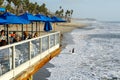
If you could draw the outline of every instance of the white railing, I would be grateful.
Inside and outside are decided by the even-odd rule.
[[[60,42],[60,32],[53,32],[55,33],[51,33],[46,35],[31,39],[23,41],[17,43],[11,44],[4,46],[0,47],[0,80],[8,80],[22,72],[22,71],[26,69],[37,62],[38,61],[43,58],[51,52],[58,48],[59,48]]]

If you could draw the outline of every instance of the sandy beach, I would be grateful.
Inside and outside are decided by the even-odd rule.
[[[73,22],[69,23],[59,23],[55,29],[56,31],[60,31],[62,33],[70,32],[76,28],[81,28],[87,26],[86,24],[78,23]]]

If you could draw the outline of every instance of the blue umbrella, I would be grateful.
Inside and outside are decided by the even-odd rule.
[[[44,30],[46,31],[50,31],[49,27],[51,27],[52,30],[51,24],[48,22],[52,22],[53,20],[49,17],[42,14],[36,14],[38,15],[34,15],[40,18],[42,22],[45,22]],[[48,24],[49,24],[49,25],[48,26]]]
[[[25,13],[19,16],[20,17],[21,17],[32,22],[35,22],[36,22],[36,32],[37,30],[37,22],[39,21],[41,21],[41,19],[27,12],[25,12]],[[32,24],[32,34],[33,32],[33,23]]]
[[[0,17],[8,21],[7,22],[6,24],[29,24],[31,22],[17,16],[16,15],[9,12],[5,12],[4,14],[0,15]]]
[[[19,16],[20,17],[21,17],[32,22],[37,21],[41,21],[41,19],[27,12],[25,12],[25,13]]]
[[[52,30],[52,26],[51,26],[50,22],[45,22],[44,29],[44,30],[48,32],[48,31]]]
[[[51,22],[55,22],[53,23],[58,22],[60,22],[58,23],[63,22],[67,22],[61,18],[54,16],[50,18],[54,21]],[[54,29],[55,31],[55,27],[54,25]]]
[[[49,28],[48,26],[49,30],[52,30],[52,26],[50,22],[48,22],[48,23]]]
[[[36,14],[38,15],[34,15],[40,18],[42,20],[40,21],[47,22],[52,22],[53,21],[50,17],[40,14]]]
[[[0,24],[4,24],[8,22],[7,21],[1,18],[0,19]]]
[[[50,18],[54,21],[52,22],[67,22],[61,18],[54,16]]]

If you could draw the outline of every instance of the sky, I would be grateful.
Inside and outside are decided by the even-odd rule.
[[[92,18],[103,21],[120,21],[120,0],[31,0],[29,1],[36,2],[39,4],[45,3],[47,7],[50,11],[54,12],[59,9],[60,6],[62,6],[62,8],[66,10],[69,9],[69,10],[73,9],[74,13],[73,11],[73,17],[76,18]]]

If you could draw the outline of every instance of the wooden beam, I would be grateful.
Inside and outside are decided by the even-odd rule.
[[[57,49],[56,50],[52,52],[44,58],[40,60],[40,61],[33,65],[29,68],[24,71],[16,77],[13,79],[11,80],[29,80],[30,77],[34,75],[32,74],[34,74],[48,62],[54,57],[58,55],[61,51],[61,48]]]

